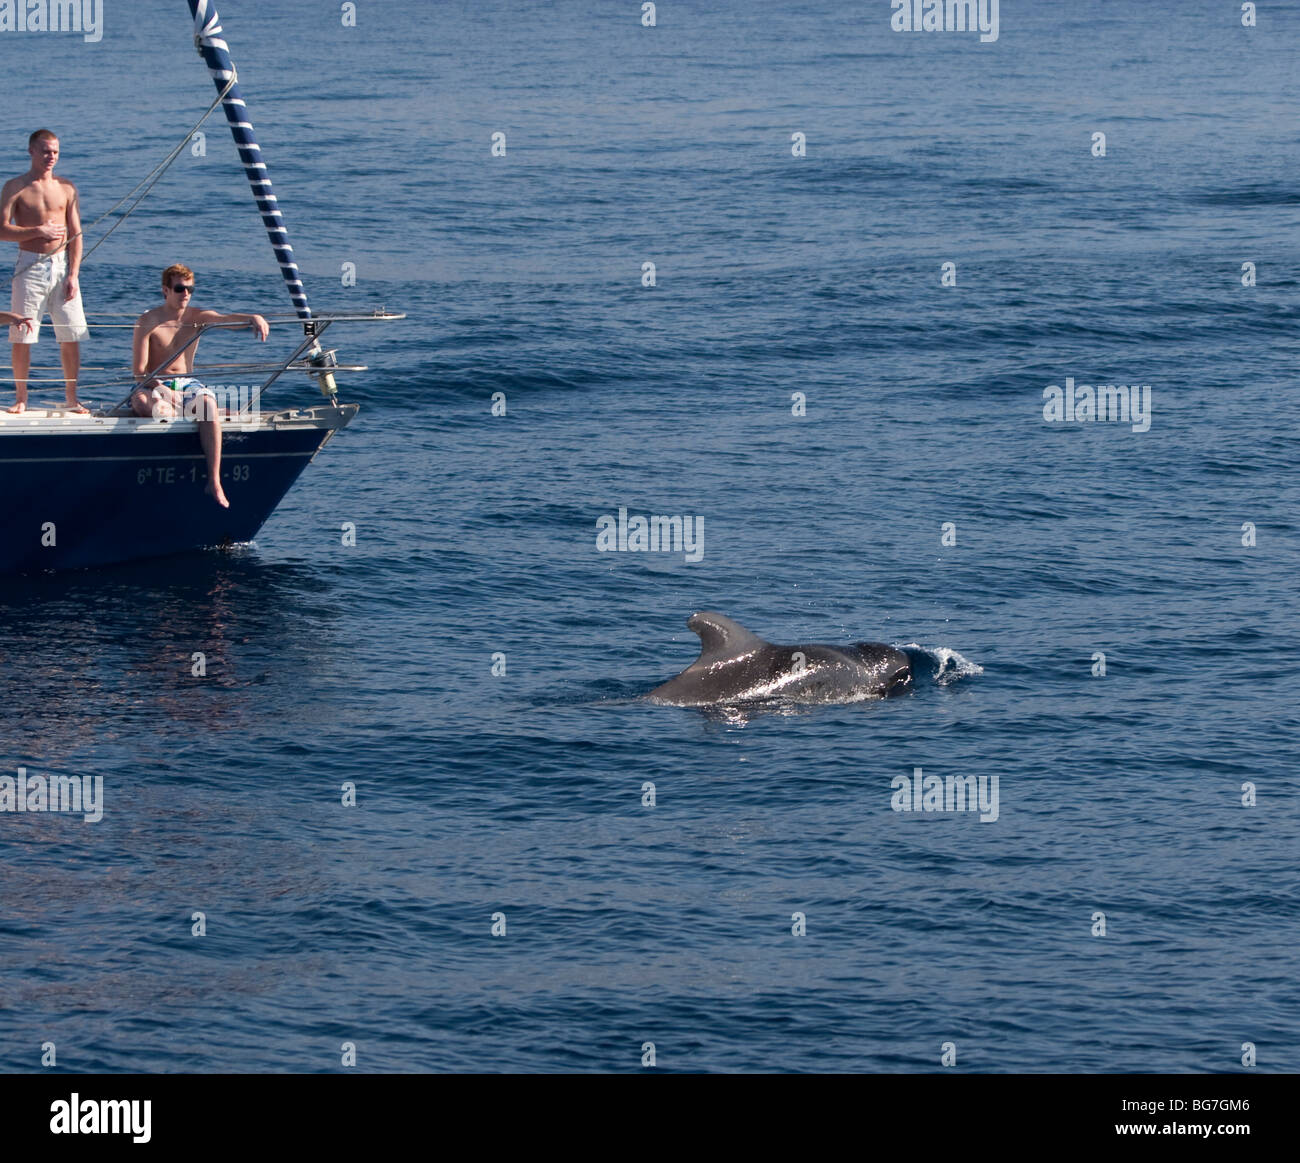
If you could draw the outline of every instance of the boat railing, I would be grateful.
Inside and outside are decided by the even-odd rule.
[[[263,317],[272,329],[291,324],[303,328],[304,337],[285,358],[261,362],[196,364],[185,375],[203,382],[206,375],[235,373],[265,377],[229,416],[231,420],[259,411],[264,393],[287,372],[303,372],[313,379],[332,405],[338,405],[335,375],[367,371],[369,365],[338,362],[335,350],[320,348],[320,335],[333,323],[359,323],[392,321],[406,318],[405,314],[380,309],[369,313],[325,313],[305,320],[295,315],[268,314]],[[160,378],[171,378],[165,370],[210,330],[248,330],[250,323],[202,323],[180,347],[174,349],[143,377],[136,377],[130,367],[85,367],[81,371],[108,373],[108,379],[78,379],[78,393],[127,389],[126,395],[117,404],[99,411],[101,415],[130,415],[130,398],[140,387]],[[59,367],[32,367],[25,378],[30,394],[53,393],[66,382]],[[136,318],[132,315],[102,312],[86,314],[91,327],[98,329],[133,329],[134,323],[97,322],[98,318]],[[15,383],[14,376],[0,376],[0,383]]]

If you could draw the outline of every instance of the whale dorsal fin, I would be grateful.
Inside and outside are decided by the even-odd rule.
[[[710,662],[727,657],[744,655],[769,644],[730,618],[712,611],[705,611],[691,615],[686,625],[699,636],[702,644],[699,662]]]

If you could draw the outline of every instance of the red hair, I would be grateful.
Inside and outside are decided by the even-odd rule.
[[[174,264],[165,269],[162,275],[162,284],[164,288],[170,287],[173,278],[178,276],[183,279],[192,280],[195,278],[193,270],[182,264]]]

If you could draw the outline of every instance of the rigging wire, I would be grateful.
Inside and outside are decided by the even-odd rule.
[[[180,155],[186,145],[222,102],[229,91],[236,84],[237,76],[233,75],[204,114],[157,166],[111,207],[78,233],[65,240],[64,244],[49,255],[63,253],[76,238],[84,237],[87,232],[100,224],[139,191],[139,195],[127,209],[82,256],[83,263],[134,211]],[[7,282],[12,283],[14,276],[10,275]]]

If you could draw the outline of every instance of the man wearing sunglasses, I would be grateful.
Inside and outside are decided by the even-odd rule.
[[[220,480],[222,435],[216,395],[192,376],[195,356],[200,340],[193,338],[197,330],[207,324],[248,324],[264,342],[270,330],[263,316],[249,313],[225,314],[192,306],[195,277],[189,267],[177,263],[162,272],[164,304],[142,314],[135,325],[133,343],[133,374],[140,381],[152,371],[155,377],[141,383],[131,395],[131,407],[138,416],[166,419],[179,416],[197,420],[200,442],[207,462],[208,478],[205,490],[222,508],[230,507]]]

